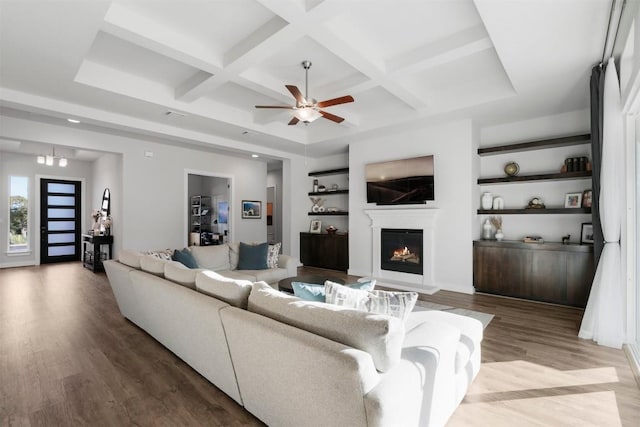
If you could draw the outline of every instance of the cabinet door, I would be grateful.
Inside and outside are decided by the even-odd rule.
[[[528,277],[528,267],[530,264],[530,253],[526,251],[513,250],[508,248],[486,247],[474,247],[474,286],[478,291],[510,296],[526,296],[528,291],[529,282]]]
[[[528,277],[529,298],[537,300],[549,302],[562,303],[566,301],[566,286],[567,270],[566,266],[567,258],[567,253],[557,251],[535,250],[533,251],[528,251],[532,253],[529,275]]]
[[[594,275],[594,260],[591,253],[576,253],[567,257],[567,304],[578,307],[585,307],[586,305]]]

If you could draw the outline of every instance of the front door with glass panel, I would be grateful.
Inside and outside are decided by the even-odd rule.
[[[40,264],[80,260],[80,230],[81,182],[51,179],[41,179],[40,184],[41,188],[40,259]]]

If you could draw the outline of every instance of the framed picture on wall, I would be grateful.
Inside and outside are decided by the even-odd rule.
[[[594,244],[593,231],[593,227],[592,223],[582,223],[581,231],[580,244]]]
[[[260,219],[262,215],[262,201],[258,201],[242,200],[242,218],[253,219]]]

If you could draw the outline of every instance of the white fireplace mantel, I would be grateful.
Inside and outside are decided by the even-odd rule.
[[[387,282],[401,288],[414,290],[425,293],[433,293],[439,289],[434,285],[435,269],[434,255],[435,235],[434,231],[439,210],[432,208],[390,208],[386,209],[372,209],[364,210],[371,220],[372,238],[372,269],[371,276],[382,283]],[[381,269],[380,253],[381,249],[381,228],[404,229],[419,229],[423,231],[423,274],[419,275],[385,270]]]

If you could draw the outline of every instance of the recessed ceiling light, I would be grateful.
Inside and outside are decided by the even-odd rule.
[[[68,118],[67,121],[71,123],[77,124],[81,122],[80,121],[75,119]]]
[[[252,154],[253,159],[254,158],[258,158],[260,156],[257,154]]]

